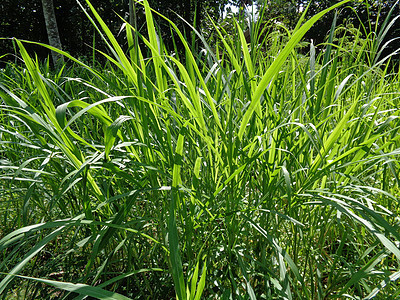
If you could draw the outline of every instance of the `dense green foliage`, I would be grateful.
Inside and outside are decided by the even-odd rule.
[[[227,34],[222,26],[216,26],[212,45],[203,39],[203,50],[195,53],[175,24],[170,24],[185,49],[182,57],[177,50],[172,56],[157,35],[148,3],[144,1],[147,35],[140,35],[127,23],[125,29],[129,52],[125,52],[93,7],[89,14],[108,46],[107,63],[101,68],[87,64],[61,51],[71,62],[56,70],[35,60],[26,51],[27,42],[15,41],[24,65],[9,64],[0,73],[0,295],[5,298],[25,296],[29,299],[82,299],[85,295],[101,299],[222,299],[289,299],[368,298],[395,299],[399,297],[400,236],[399,231],[400,69],[389,68],[391,56],[381,56],[385,30],[364,37],[360,30],[333,25],[323,51],[317,53],[312,43],[306,56],[300,40],[325,11],[306,21],[301,18],[294,31],[279,31],[271,24],[269,36],[260,34],[263,19],[252,28],[251,41],[248,45],[239,24],[234,35]],[[384,30],[394,24],[387,21]]]

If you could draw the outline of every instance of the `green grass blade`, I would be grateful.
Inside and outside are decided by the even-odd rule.
[[[169,211],[170,215],[169,217],[168,232],[169,230],[168,237],[170,253],[170,259],[177,298],[180,300],[187,300],[186,292],[186,288],[183,271],[182,264],[179,247],[179,240],[177,227],[176,220],[176,209],[179,204],[179,195],[178,186],[182,183],[180,171],[182,166],[183,160],[182,154],[183,156],[184,135],[180,134],[179,135],[175,151],[175,160],[173,168],[173,173],[172,182],[173,182],[171,194],[170,209]]]
[[[128,300],[132,299],[120,294],[102,289],[98,287],[91,286],[84,284],[78,284],[67,282],[63,282],[45,279],[18,275],[15,276],[21,278],[35,281],[50,285],[56,288],[67,291],[72,292],[102,300]]]
[[[271,65],[266,71],[253,94],[250,105],[242,119],[239,130],[238,135],[239,138],[242,139],[246,128],[252,116],[254,111],[260,100],[263,93],[268,86],[273,77],[279,72],[280,68],[301,39],[310,28],[316,22],[324,15],[330,11],[350,1],[351,0],[345,0],[340,2],[321,12],[314,16],[298,29],[293,35],[283,50],[279,54]]]

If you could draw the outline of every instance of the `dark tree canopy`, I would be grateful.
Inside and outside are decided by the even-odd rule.
[[[266,5],[266,19],[276,19],[284,23],[290,28],[294,28],[303,9],[309,4],[310,0],[188,0],[149,0],[151,7],[175,22],[186,35],[187,39],[190,39],[190,25],[194,25],[199,29],[205,24],[208,16],[217,21],[221,17],[224,7],[229,4],[241,7],[253,4]],[[53,0],[63,49],[76,57],[90,57],[92,53],[92,46],[95,45],[96,49],[104,50],[104,45],[88,19],[75,0]],[[1,0],[0,5],[0,14],[8,17],[0,19],[0,37],[25,39],[44,43],[48,43],[45,23],[41,4],[41,0]],[[392,7],[396,5],[392,18],[400,13],[400,5],[394,0],[365,0],[361,1],[352,1],[344,8],[340,9],[338,24],[351,24],[356,28],[362,25],[366,26],[370,23],[373,27],[377,19],[378,30]],[[120,17],[129,20],[129,0],[92,0],[92,3],[114,33],[118,33],[122,23]],[[335,13],[330,13],[323,17],[306,35],[307,40],[313,39],[315,44],[322,43],[329,30]],[[307,15],[309,17],[337,2],[337,0],[317,0],[310,3]],[[163,39],[167,43],[167,47],[173,48],[168,22],[156,16]],[[138,29],[142,34],[146,34],[146,27],[141,5],[135,4]],[[7,53],[15,53],[11,40],[0,40],[0,57]],[[49,52],[45,48],[29,44],[28,49],[31,53],[35,53],[42,59],[48,56]],[[387,35],[386,40],[400,36],[398,23]],[[392,51],[400,47],[400,41],[394,41],[388,50]],[[12,55],[0,58],[2,62],[12,59]],[[122,34],[119,41],[124,44]],[[181,20],[177,15],[185,19],[187,23]]]
[[[14,37],[22,39],[33,40],[41,42],[46,42],[46,37],[47,37],[41,2],[40,0],[36,0],[30,1],[30,5],[28,7],[25,0],[4,0],[0,2],[0,13],[3,17],[0,20],[0,37]],[[9,53],[14,53],[13,46],[10,41],[0,40],[0,56]],[[33,46],[30,48],[42,57],[47,55],[47,51],[41,47]]]
[[[62,45],[64,49],[74,56],[90,56],[92,52],[91,46],[95,43],[96,49],[104,50],[103,44],[90,22],[75,0],[53,0]],[[1,0],[0,5],[0,14],[8,17],[0,20],[0,37],[12,38],[11,37],[45,43],[48,43],[45,23],[42,9],[41,0]],[[208,15],[216,20],[220,17],[227,0],[212,1],[208,0],[171,0],[167,1],[149,0],[151,7],[178,24],[182,31],[187,31],[191,28],[176,15],[182,16],[190,24],[200,28],[203,21]],[[122,23],[120,17],[129,20],[129,0],[92,0],[91,2],[113,32],[117,35]],[[145,25],[141,6],[136,4],[138,30],[145,34]],[[7,40],[0,42],[0,56],[9,53],[14,53],[12,42]],[[35,53],[41,58],[47,57],[50,53],[45,49],[38,46],[30,45],[28,50]],[[166,35],[171,35],[167,23],[160,18],[155,17],[159,22],[162,32]],[[4,61],[13,58],[9,56],[0,60]],[[86,1],[79,1],[84,5]]]
[[[59,32],[63,49],[67,51],[74,56],[91,56],[93,41],[96,43],[96,48],[102,49],[102,44],[97,35],[94,40],[94,29],[90,22],[75,0],[53,0]],[[0,37],[12,37],[44,43],[48,43],[48,41],[42,7],[41,0],[31,0],[28,2],[24,0],[2,0],[0,6],[0,14],[8,17],[0,21]],[[117,33],[120,25],[121,27],[121,21],[117,14],[125,18],[128,13],[128,0],[97,0],[92,2],[98,10],[99,14],[104,18],[109,26]],[[36,52],[39,58],[44,58],[50,54],[45,48],[33,45],[27,46],[31,52]],[[0,41],[0,55],[7,53],[14,53],[11,41]]]

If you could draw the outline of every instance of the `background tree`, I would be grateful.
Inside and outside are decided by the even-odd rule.
[[[44,17],[46,25],[46,28],[48,36],[49,44],[54,47],[61,50],[62,46],[59,34],[56,17],[54,9],[53,0],[42,0],[42,5]],[[58,53],[54,51],[51,52],[53,61],[54,65],[55,64],[59,61],[63,61],[63,56]]]

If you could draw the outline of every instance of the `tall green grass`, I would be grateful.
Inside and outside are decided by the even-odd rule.
[[[349,1],[344,1],[306,21],[302,17],[294,32],[287,31],[286,36],[260,35],[262,19],[252,29],[252,42],[247,44],[240,26],[236,24],[236,36],[230,37],[216,24],[214,42],[210,44],[199,34],[204,50],[196,54],[175,24],[168,20],[185,50],[171,55],[165,48],[153,20],[154,13],[144,0],[148,34],[142,35],[128,24],[124,24],[129,50],[125,51],[89,2],[83,8],[109,48],[108,63],[101,68],[88,65],[59,50],[70,62],[56,71],[32,58],[24,48],[25,41],[17,41],[24,66],[9,64],[0,74],[0,169],[1,225],[0,294],[4,297],[79,299],[89,296],[101,299],[170,299],[282,299],[371,298],[394,299],[399,296],[399,155],[399,69],[389,69],[390,56],[381,58],[384,36],[393,24],[389,16],[384,28],[376,28],[376,33],[349,28],[337,28],[334,22],[323,51],[318,52],[312,43],[307,56],[300,54],[299,44],[304,34],[324,14]]]

